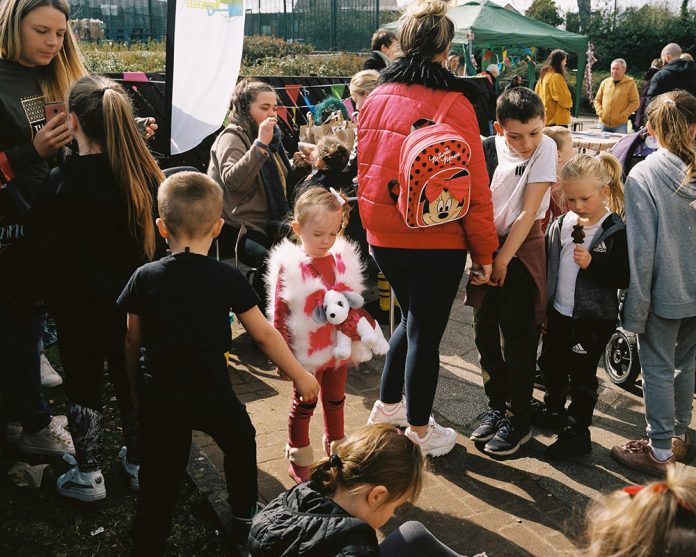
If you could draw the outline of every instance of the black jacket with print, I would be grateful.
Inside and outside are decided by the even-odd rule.
[[[617,290],[627,288],[629,283],[629,271],[626,229],[624,222],[617,214],[612,213],[603,221],[601,229],[587,248],[592,256],[591,263],[587,268],[578,271],[575,289],[575,302],[573,312],[573,319],[588,319],[617,320],[619,312]],[[550,304],[555,300],[561,251],[561,230],[566,213],[549,225],[546,234],[547,262],[547,298]]]

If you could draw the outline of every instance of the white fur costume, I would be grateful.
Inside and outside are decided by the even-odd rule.
[[[269,301],[267,316],[273,322],[276,310],[276,294],[288,305],[287,328],[292,338],[288,339],[294,354],[302,366],[310,372],[315,372],[335,360],[333,350],[336,340],[336,332],[334,326],[316,321],[312,315],[315,306],[322,303],[325,292],[335,286],[361,295],[364,290],[362,271],[363,267],[357,247],[349,240],[339,237],[329,253],[333,255],[336,263],[335,274],[336,284],[327,286],[321,278],[312,276],[306,271],[312,260],[299,246],[286,239],[272,249],[269,256],[266,280]],[[317,350],[311,343],[312,334],[321,333],[320,329],[331,335],[331,342]],[[282,288],[277,293],[277,285],[282,272]]]

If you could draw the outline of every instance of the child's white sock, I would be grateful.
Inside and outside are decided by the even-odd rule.
[[[662,449],[654,447],[651,443],[650,447],[656,459],[662,462],[666,461],[671,458],[673,454],[671,449]]]
[[[675,435],[674,437],[679,439],[684,442],[686,442],[686,433],[685,433],[681,435]]]

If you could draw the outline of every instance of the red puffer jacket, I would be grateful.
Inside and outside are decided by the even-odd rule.
[[[493,251],[498,248],[498,239],[493,221],[493,211],[488,179],[475,111],[469,100],[463,95],[457,99],[447,114],[445,121],[461,132],[470,144],[472,152],[469,167],[471,175],[471,198],[469,212],[462,219],[442,225],[416,229],[408,228],[389,193],[388,186],[390,181],[398,178],[400,149],[414,122],[421,118],[432,118],[448,91],[429,88],[419,84],[386,83],[376,88],[368,97],[360,113],[358,140],[359,163],[358,168],[358,190],[360,214],[369,244],[382,247],[422,249],[468,249],[473,260],[480,264],[491,264]]]

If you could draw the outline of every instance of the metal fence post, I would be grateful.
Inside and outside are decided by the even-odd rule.
[[[337,0],[331,0],[331,11],[330,44],[330,50],[336,50],[337,44]]]

